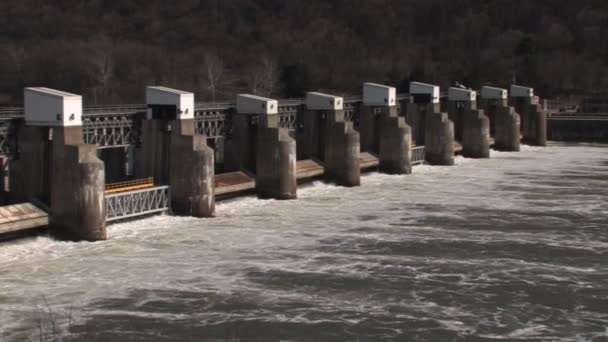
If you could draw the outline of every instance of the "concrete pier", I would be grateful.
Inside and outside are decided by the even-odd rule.
[[[344,110],[336,110],[325,114],[326,121],[324,158],[325,170],[327,179],[333,181],[338,185],[350,187],[360,185],[360,161],[359,157],[360,151],[360,138],[359,133],[354,130],[351,123],[344,122]]]
[[[25,128],[23,134],[33,140],[25,146],[25,152],[21,157],[19,170],[24,170],[35,167],[27,172],[33,176],[31,185],[21,186],[21,196],[26,196],[31,200],[48,201],[50,212],[49,225],[52,233],[61,237],[78,240],[96,241],[106,239],[105,186],[105,170],[103,162],[97,156],[97,146],[83,143],[82,116],[82,100],[81,96],[47,88],[25,88],[24,95]]]
[[[148,117],[144,124],[145,176],[153,175],[156,184],[167,184],[171,186],[170,199],[172,211],[177,214],[198,217],[215,217],[215,207],[214,150],[207,146],[205,136],[194,136],[194,93],[163,87],[149,87],[145,90],[148,109]]]
[[[490,158],[490,122],[483,110],[477,110],[476,92],[472,90],[451,87],[448,92],[448,98],[447,107],[450,120],[454,122],[455,134],[455,139],[461,143],[462,147],[462,155],[469,158]]]
[[[520,151],[520,116],[515,111],[514,107],[504,106],[494,107],[495,113],[495,117],[494,121],[496,126],[494,137],[495,141],[494,148],[499,151],[516,152]]]
[[[406,123],[403,117],[399,117],[397,107],[393,106],[391,107],[385,107],[381,109],[380,118],[380,141],[379,168],[381,172],[389,174],[412,174],[412,155],[411,151],[412,145],[412,138],[411,129]]]
[[[207,146],[206,137],[194,134],[194,120],[190,119],[172,121],[172,126],[170,166],[171,204],[172,211],[177,214],[198,217],[215,217],[215,192],[214,153],[213,149]]]
[[[298,145],[299,150],[302,146],[303,152],[298,154],[306,159],[318,159],[324,163],[326,179],[334,182],[338,185],[350,187],[360,185],[360,134],[354,130],[352,123],[346,122],[343,106],[344,101],[341,97],[315,92],[307,93],[302,131],[304,139],[300,139],[302,145]]]
[[[439,97],[440,90],[438,86],[416,82],[410,82],[410,102],[407,108],[407,116],[409,123],[416,126],[412,129],[417,146],[425,145],[425,161],[432,165],[454,165],[454,124],[449,118],[448,114],[441,112]]]
[[[256,157],[256,190],[260,198],[271,198],[282,200],[297,199],[296,160],[296,142],[289,136],[288,129],[278,128],[278,119],[276,124],[264,125],[258,128],[258,140]]]
[[[252,95],[243,94],[237,96],[237,113],[234,123],[235,134],[233,145],[240,154],[231,158],[237,163],[246,169],[253,170],[256,176],[256,190],[260,198],[272,198],[282,200],[297,199],[296,159],[296,141],[290,137],[287,128],[279,128],[278,107],[278,101]],[[235,135],[246,130],[250,131],[241,137]]]
[[[399,111],[397,105],[396,88],[372,83],[364,83],[363,88],[363,101],[360,127],[362,138],[365,131],[366,138],[361,143],[361,149],[365,152],[377,153],[379,161],[379,171],[390,174],[408,174],[412,172],[411,137],[411,130],[403,118],[399,117]]]
[[[516,113],[514,108],[508,105],[508,93],[506,89],[484,86],[481,93],[480,105],[484,110],[490,121],[490,133],[495,142],[494,147],[500,151],[520,151],[520,116]]]
[[[511,103],[520,115],[521,121],[521,127],[522,139],[524,143],[534,146],[546,146],[547,140],[547,113],[543,110],[538,97],[534,96],[534,91],[532,88],[514,85],[512,85],[510,94],[511,96]]]
[[[490,158],[490,123],[488,117],[485,115],[483,110],[478,110],[473,108],[466,108],[463,114],[463,129],[461,143],[463,147],[462,156],[470,158]]]
[[[447,113],[432,113],[426,118],[425,141],[425,160],[432,165],[454,165],[454,125],[449,119]]]
[[[105,203],[105,170],[104,163],[96,157],[96,145],[86,145],[82,143],[82,127],[56,127],[52,129],[53,141],[50,207],[51,211],[50,224],[51,232],[62,237],[78,240],[96,241],[107,239],[105,220],[106,220]]]

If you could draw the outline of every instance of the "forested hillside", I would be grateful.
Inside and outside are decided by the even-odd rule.
[[[0,104],[19,104],[23,86],[44,85],[84,94],[86,104],[142,102],[144,85],[158,84],[195,91],[199,99],[212,100],[232,99],[237,91],[284,97],[297,97],[307,90],[319,89],[345,94],[358,92],[362,81],[376,81],[404,87],[410,79],[433,82],[446,86],[455,81],[476,87],[482,84],[506,85],[512,81],[534,85],[544,97],[608,89],[608,0],[221,0],[129,0],[121,1],[87,0],[3,0],[0,6]]]

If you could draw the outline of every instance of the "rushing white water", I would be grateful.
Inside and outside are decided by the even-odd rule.
[[[201,338],[229,339],[340,340],[361,338],[407,340],[548,340],[583,341],[608,333],[608,147],[599,145],[552,145],[547,148],[524,147],[521,153],[493,152],[491,160],[458,159],[455,167],[419,166],[408,176],[366,175],[358,188],[342,188],[320,183],[299,189],[297,201],[262,201],[250,196],[218,204],[216,219],[200,219],[163,216],[109,226],[109,241],[94,243],[59,242],[43,236],[0,245],[0,340],[40,339],[40,334],[62,335],[72,340],[197,340]]]

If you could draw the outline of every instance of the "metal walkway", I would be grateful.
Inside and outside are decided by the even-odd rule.
[[[422,164],[425,162],[425,147],[423,146],[417,146],[412,148],[412,163],[413,165]]]
[[[83,108],[83,138],[85,143],[97,145],[100,149],[104,148],[125,147],[130,145],[139,146],[141,143],[141,123],[146,111],[146,106],[142,105],[121,105],[113,106],[87,107]]]
[[[27,230],[47,226],[49,222],[49,218],[47,213],[30,203],[19,204],[0,207],[0,234],[10,233],[14,232]]]
[[[378,168],[379,164],[379,158],[375,155],[371,153],[367,152],[361,152],[360,155],[359,159],[360,163],[360,169],[363,171]]]
[[[297,161],[296,168],[296,177],[298,180],[307,179],[318,177],[324,175],[325,171],[324,166],[317,162],[309,159],[310,160],[303,160]]]
[[[106,204],[106,221],[110,222],[123,219],[152,214],[167,212],[169,209],[169,186],[158,186],[137,190],[113,193],[107,194],[105,198]]]
[[[215,196],[227,196],[255,189],[256,184],[254,178],[246,173],[241,171],[233,172],[219,174],[215,175]]]

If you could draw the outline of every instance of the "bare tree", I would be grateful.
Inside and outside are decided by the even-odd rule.
[[[95,84],[93,91],[94,103],[97,104],[100,99],[104,99],[108,94],[108,90],[110,87],[111,82],[114,75],[115,67],[114,53],[113,44],[105,38],[103,38],[91,49],[92,53],[90,57],[92,69],[92,78]]]
[[[256,64],[255,63],[249,74],[249,87],[252,93],[256,94],[269,96],[275,94],[277,90],[279,81],[279,74],[277,62],[274,58],[267,56],[261,56]]]
[[[204,77],[203,79],[204,87],[207,91],[212,101],[216,101],[217,92],[220,87],[223,80],[225,68],[223,62],[216,53],[206,53],[204,59]]]

